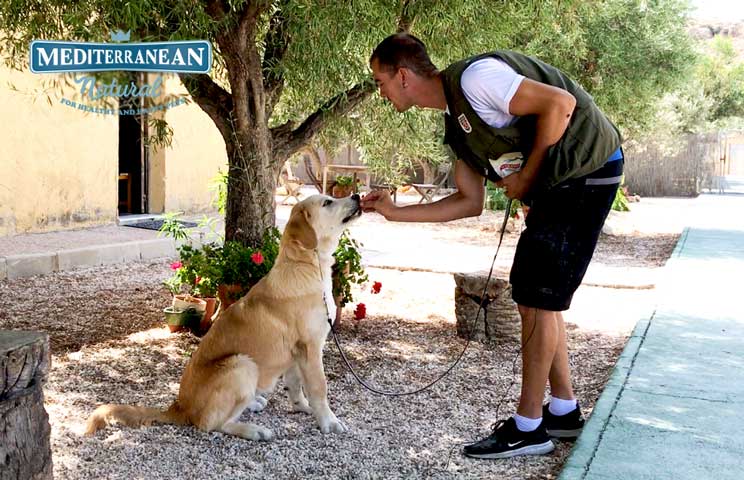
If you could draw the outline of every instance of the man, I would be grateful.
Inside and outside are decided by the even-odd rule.
[[[441,72],[431,63],[424,44],[411,34],[399,33],[386,38],[377,46],[369,61],[380,93],[401,113],[414,106],[445,111],[445,141],[457,155],[453,177],[458,192],[430,204],[397,207],[386,192],[372,192],[362,200],[365,211],[376,211],[392,221],[419,222],[441,222],[481,214],[484,201],[484,177],[496,182],[510,198],[521,199],[531,207],[526,219],[526,227],[519,240],[510,276],[514,300],[518,304],[522,325],[522,388],[516,415],[497,423],[491,435],[464,448],[465,455],[480,458],[505,458],[518,455],[547,454],[555,448],[550,438],[576,438],[585,423],[571,385],[564,323],[561,312],[569,308],[571,300],[584,275],[619,184],[623,164],[620,134],[583,89],[554,67],[515,52],[497,51],[456,62]],[[500,179],[493,163],[505,154],[512,158],[520,152],[525,161],[522,170]],[[545,386],[549,380],[551,394],[549,403],[543,406]]]

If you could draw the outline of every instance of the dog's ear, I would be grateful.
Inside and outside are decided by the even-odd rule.
[[[302,204],[293,209],[290,219],[285,229],[285,235],[289,236],[290,240],[298,242],[304,249],[317,249],[318,242],[315,230],[309,222],[310,213]]]

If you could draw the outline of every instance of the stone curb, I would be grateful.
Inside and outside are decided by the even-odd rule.
[[[68,271],[73,269],[125,263],[134,261],[151,260],[161,258],[177,257],[176,242],[169,238],[109,244],[37,254],[25,254],[0,257],[0,280],[23,278],[38,275],[44,275],[59,271]],[[200,237],[196,237],[194,243],[200,243]]]
[[[11,279],[27,277],[37,275],[43,275],[58,271],[58,259],[56,253],[43,253],[39,254],[32,254],[14,255],[5,257],[7,278]]]
[[[177,255],[175,243],[172,239],[164,238],[165,239],[146,240],[137,242],[140,252],[140,260],[148,260],[166,257],[173,257]]]

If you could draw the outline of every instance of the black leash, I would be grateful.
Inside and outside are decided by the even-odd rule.
[[[473,329],[482,310],[484,313],[484,322],[487,322],[487,307],[490,302],[486,296],[488,285],[490,281],[497,256],[501,247],[513,200],[510,198],[507,202],[504,218],[502,224],[498,243],[479,304],[479,308],[473,321],[468,328],[466,344],[454,363],[436,379],[423,387],[412,391],[402,392],[386,392],[369,385],[362,379],[358,375],[349,362],[340,344],[338,337],[328,310],[328,305],[326,301],[325,290],[323,293],[323,300],[326,307],[327,318],[336,345],[346,366],[358,383],[371,392],[384,396],[397,397],[417,394],[430,388],[445,377],[457,366],[467,350],[470,343]]]

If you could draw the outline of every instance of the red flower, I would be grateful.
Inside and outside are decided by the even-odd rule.
[[[178,261],[171,263],[170,268],[173,270],[177,270],[182,267],[182,262]]]
[[[377,281],[376,280],[373,284],[372,289],[373,290],[371,290],[373,294],[378,294],[380,291],[382,285],[381,282]]]
[[[260,265],[264,262],[264,258],[261,252],[257,251],[251,255],[251,260],[252,260],[254,264]]]
[[[354,316],[356,320],[360,320],[365,318],[366,316],[366,307],[364,303],[358,303],[354,311]]]
[[[194,284],[197,285],[201,282],[202,278],[200,276],[196,276]]]

